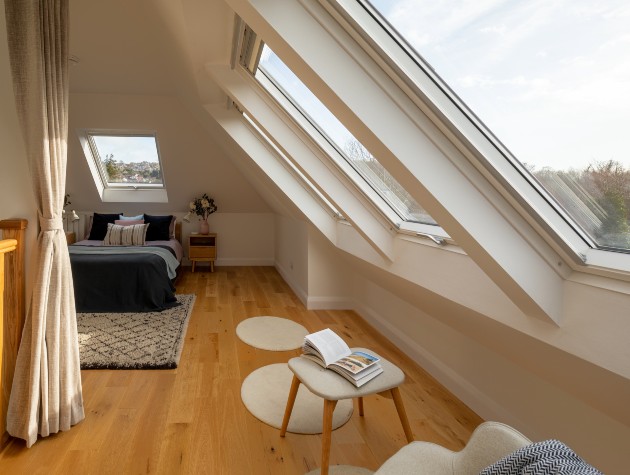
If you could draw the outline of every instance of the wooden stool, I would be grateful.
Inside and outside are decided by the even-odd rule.
[[[285,436],[300,383],[304,384],[310,391],[324,399],[322,444],[321,475],[328,475],[333,413],[338,400],[358,398],[359,412],[360,416],[364,416],[363,405],[363,397],[374,394],[385,393],[390,393],[402,424],[404,432],[408,442],[413,442],[413,436],[400,394],[399,387],[404,381],[405,377],[403,372],[396,366],[387,360],[379,356],[383,373],[359,388],[331,370],[324,369],[316,363],[305,358],[296,357],[289,360],[288,365],[294,374],[283,421],[280,436]],[[374,355],[373,350],[368,350],[361,348],[352,348],[352,351],[365,351]]]

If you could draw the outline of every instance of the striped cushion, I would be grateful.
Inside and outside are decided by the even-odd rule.
[[[523,447],[501,459],[483,470],[479,475],[546,475],[550,474],[583,475],[604,475],[600,471],[588,464],[563,443],[553,439],[539,442]]]
[[[145,244],[145,240],[147,229],[150,224],[140,224],[128,226],[122,226],[110,223],[108,223],[107,233],[104,240],[103,245],[108,246],[140,246]]]

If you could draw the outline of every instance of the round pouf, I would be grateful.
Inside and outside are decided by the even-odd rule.
[[[296,349],[301,347],[305,337],[308,333],[307,329],[303,326],[288,319],[270,316],[260,316],[246,319],[240,323],[236,328],[237,336],[245,343],[259,349],[274,351],[283,351]]]
[[[371,475],[375,472],[365,468],[346,465],[330,465],[329,468],[329,475]],[[318,475],[321,473],[319,468],[314,470],[307,473],[306,475]]]
[[[285,362],[262,367],[252,372],[243,382],[241,390],[241,397],[245,406],[256,418],[273,427],[280,429],[283,419],[293,375]],[[315,434],[322,433],[323,405],[323,399],[311,393],[304,385],[300,385],[287,430],[292,433],[307,434]],[[352,400],[340,400],[337,405],[333,414],[333,429],[340,427],[349,420],[353,410]]]

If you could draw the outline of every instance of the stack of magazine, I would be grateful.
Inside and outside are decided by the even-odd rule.
[[[307,335],[304,340],[302,357],[307,358],[326,368],[336,372],[359,388],[383,372],[378,357],[364,351],[352,351],[341,337],[328,328],[318,332]]]

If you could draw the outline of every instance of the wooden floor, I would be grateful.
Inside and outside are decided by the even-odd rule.
[[[0,474],[138,474],[142,473],[185,474],[303,474],[319,466],[321,436],[288,434],[285,439],[279,438],[279,430],[261,423],[244,408],[240,398],[241,383],[248,374],[261,366],[286,361],[300,351],[274,352],[254,349],[240,341],[235,334],[237,324],[250,316],[273,315],[296,320],[310,331],[331,327],[351,345],[372,348],[402,368],[408,378],[401,391],[416,440],[432,441],[453,449],[461,448],[481,419],[351,311],[307,311],[273,267],[219,267],[213,273],[184,271],[177,285],[177,293],[195,293],[197,297],[179,366],[176,370],[87,370],[82,372],[86,419],[71,430],[40,440],[28,450],[22,441],[14,440],[0,455]],[[333,432],[330,464],[350,464],[375,469],[405,444],[405,438],[392,401],[379,396],[365,398],[365,417],[359,417],[357,409],[347,424]]]

